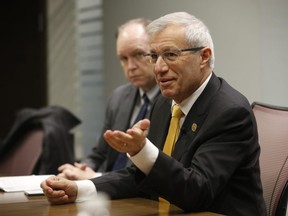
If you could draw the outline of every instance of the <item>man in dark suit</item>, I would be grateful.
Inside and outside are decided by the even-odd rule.
[[[148,105],[148,111],[144,114],[147,119],[149,116],[149,111],[156,97],[160,92],[155,79],[153,71],[153,66],[147,64],[142,54],[149,52],[148,36],[145,29],[145,28],[151,21],[141,18],[140,18],[130,20],[119,26],[116,35],[116,50],[125,76],[130,83],[122,85],[115,89],[107,104],[104,126],[102,132],[102,134],[109,129],[125,131],[134,124],[141,106],[145,104],[143,97],[144,93],[149,100]],[[81,163],[75,163],[74,166],[70,164],[65,164],[59,167],[59,176],[75,180],[92,178],[100,175],[104,172],[107,172],[131,165],[130,160],[126,157],[119,160],[125,160],[119,165],[115,165],[115,162],[118,163],[119,158],[119,154],[116,150],[109,146],[101,135],[96,145],[92,150],[91,154],[86,157]]]
[[[50,203],[64,203],[88,199],[90,193],[105,192],[113,199],[141,196],[158,199],[160,197],[186,211],[209,211],[226,215],[265,216],[266,213],[260,177],[259,158],[260,150],[256,122],[250,105],[246,98],[213,72],[214,64],[214,51],[212,39],[208,30],[203,22],[191,15],[184,12],[178,12],[161,17],[148,25],[147,29],[150,39],[150,52],[145,55],[148,62],[154,66],[154,72],[163,97],[159,97],[151,111],[151,122],[147,119],[140,121],[127,131],[111,130],[106,131],[104,137],[111,146],[120,152],[126,152],[135,166],[115,172],[110,173],[102,177],[75,183],[61,178],[53,177],[45,181],[41,185]],[[177,141],[172,147],[172,152],[166,151],[170,135],[170,123],[171,113],[171,108],[174,112],[174,107],[179,107],[182,113],[179,124],[181,128]]]

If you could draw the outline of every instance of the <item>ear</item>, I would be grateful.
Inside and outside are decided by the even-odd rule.
[[[206,47],[207,48],[203,48],[201,51],[201,55],[200,53],[201,57],[201,60],[200,67],[203,68],[208,65],[208,63],[211,57],[211,54],[212,52],[210,48]]]

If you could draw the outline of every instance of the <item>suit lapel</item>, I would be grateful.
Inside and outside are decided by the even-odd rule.
[[[209,104],[216,94],[220,87],[220,82],[218,78],[213,73],[211,78],[206,87],[202,93],[191,108],[189,112],[186,117],[181,129],[179,136],[179,138],[176,143],[172,156],[178,160],[180,160],[184,152],[189,150],[187,149],[193,147],[193,141],[197,134],[201,128],[208,114]],[[189,140],[189,143],[186,141]]]
[[[134,107],[138,97],[139,93],[138,89],[131,85],[131,88],[126,92],[125,93],[122,101],[120,102],[124,104],[123,106],[120,106],[119,110],[120,116],[122,120],[123,121],[119,122],[119,125],[121,125],[121,130],[125,130],[131,126],[130,123],[131,115],[132,117]]]
[[[148,139],[156,146],[161,150],[163,149],[164,143],[168,132],[169,124],[171,116],[171,100],[165,98],[161,95],[159,95],[156,102],[155,103],[151,110],[151,123],[150,125]],[[161,113],[161,115],[158,114]]]

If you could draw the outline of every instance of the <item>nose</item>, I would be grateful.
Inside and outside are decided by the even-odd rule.
[[[169,70],[169,68],[167,64],[163,59],[162,56],[159,56],[155,64],[154,71],[156,74],[159,73],[165,72]]]
[[[133,58],[129,58],[127,64],[128,69],[131,70],[136,68],[136,64]]]

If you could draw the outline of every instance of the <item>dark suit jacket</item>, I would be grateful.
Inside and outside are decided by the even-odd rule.
[[[259,167],[259,157],[260,151],[256,123],[251,107],[246,98],[213,73],[212,77],[204,90],[188,113],[184,122],[172,156],[168,156],[161,151],[150,173],[146,176],[136,167],[127,168],[93,180],[97,190],[106,192],[113,198],[120,198],[138,196],[162,197],[186,211],[210,211],[227,215],[260,216],[265,216],[266,212],[262,192]],[[151,113],[151,125],[148,137],[159,149],[163,148],[169,125],[171,101],[163,97],[159,97]]]
[[[104,139],[102,135],[108,129],[125,131],[130,127],[130,123],[132,115],[137,99],[140,97],[138,88],[129,83],[120,86],[114,90],[108,102],[106,110],[104,126],[99,139],[96,145],[92,150],[91,154],[87,158],[82,161],[88,164],[92,168],[97,171],[104,172],[111,171],[115,161],[117,160],[118,152],[111,147],[109,145]],[[149,112],[146,116],[149,117]],[[132,164],[128,162],[128,165]],[[152,103],[155,101],[151,101]]]

